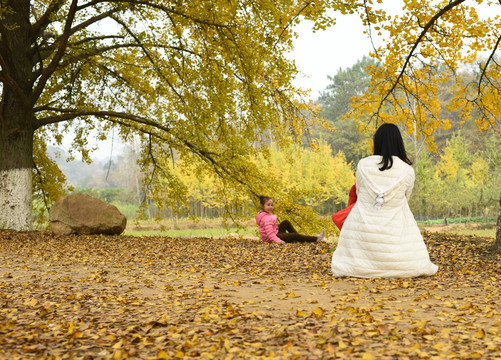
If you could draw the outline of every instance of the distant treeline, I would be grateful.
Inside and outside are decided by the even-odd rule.
[[[485,220],[496,217],[500,187],[500,140],[493,136],[484,138],[483,148],[475,148],[474,143],[458,133],[448,139],[445,146],[435,154],[422,150],[417,158],[410,144],[416,175],[415,185],[410,204],[412,211],[420,220],[433,219],[456,218],[459,223],[463,219],[480,218]],[[328,144],[321,141],[315,152],[306,147],[295,146],[288,149],[273,150],[268,158],[256,159],[259,165],[281,174],[291,190],[301,188],[310,190],[308,198],[297,199],[297,203],[309,206],[323,215],[328,216],[346,206],[348,198],[348,192],[355,179],[355,163],[347,163],[342,152],[333,155]],[[233,208],[216,196],[215,189],[217,185],[212,178],[199,178],[194,174],[182,171],[183,165],[179,162],[176,168],[180,179],[185,187],[187,201],[182,213],[186,215],[201,218],[222,218],[225,211],[242,212],[250,217],[257,210],[254,199],[248,199],[248,208]],[[134,218],[141,212],[144,216],[168,218],[175,216],[181,209],[169,209],[159,210],[153,202],[143,202],[144,194],[138,196],[136,188],[114,187],[112,188],[75,188],[76,192],[85,193],[116,205],[130,218]],[[293,165],[286,161],[289,157],[294,159]]]

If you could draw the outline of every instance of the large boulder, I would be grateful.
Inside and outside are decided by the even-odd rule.
[[[76,193],[60,197],[49,210],[49,218],[51,227],[53,232],[60,235],[77,234],[96,234],[117,235],[122,233],[126,227],[127,219],[116,207],[98,199],[92,197],[88,195]]]

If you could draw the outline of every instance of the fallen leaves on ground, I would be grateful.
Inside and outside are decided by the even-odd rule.
[[[215,359],[446,359],[501,358],[501,256],[489,252],[493,239],[424,233],[431,259],[441,268],[435,276],[410,279],[337,279],[328,275],[333,245],[325,243],[273,245],[247,239],[182,239],[155,237],[58,236],[48,232],[17,232],[0,230],[0,359],[182,359],[186,358]]]

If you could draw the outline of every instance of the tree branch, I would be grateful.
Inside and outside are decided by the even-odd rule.
[[[367,5],[367,0],[364,0],[364,7],[365,13],[367,20],[367,25],[369,33],[369,38],[371,42],[372,47],[376,55],[378,55],[378,53],[377,49],[374,44],[373,40],[372,33],[371,23],[369,17],[369,11]]]
[[[478,84],[478,89],[477,96],[480,96],[481,90],[481,84],[484,77],[485,75],[486,77],[486,71],[490,62],[493,61],[494,56],[501,41],[501,36],[499,36],[496,42],[495,46],[486,62],[484,67],[482,70],[480,78]]]
[[[32,27],[33,34],[34,38],[31,40],[33,41],[40,36],[40,32],[43,31],[50,22],[50,17],[60,9],[65,2],[65,1],[62,0],[52,1],[51,3],[44,14],[42,16]]]
[[[163,11],[164,12],[170,14],[174,14],[183,17],[196,23],[202,24],[210,26],[222,27],[226,27],[227,25],[200,19],[189,16],[175,9],[146,0],[132,0],[126,2],[130,5],[140,5]],[[78,10],[93,6],[97,4],[106,3],[116,3],[120,4],[125,2],[122,0],[95,0],[87,3],[83,5],[79,6]]]
[[[118,11],[117,9],[113,9],[101,14],[100,14],[85,21],[70,29],[69,36],[64,32],[59,38],[54,41],[54,43],[49,46],[40,49],[37,43],[36,45],[39,56],[40,69],[38,74],[43,72],[43,63],[42,61],[50,55],[54,49],[59,47],[60,42],[66,38],[68,40],[70,36],[74,34],[78,31],[87,27],[94,23],[103,19]],[[114,36],[106,35],[106,36],[84,39],[74,44],[82,44],[91,39],[98,40],[102,40],[108,38],[121,38],[118,36]],[[42,52],[47,53],[47,56],[42,56],[41,54]]]
[[[294,20],[298,18],[303,11],[311,4],[311,1],[310,1],[306,3],[304,7],[300,9],[298,13],[292,17],[292,18],[282,30],[274,44],[273,47],[276,47],[277,44],[280,40],[282,36],[287,29],[293,22]]]
[[[103,118],[110,117],[114,117],[132,121],[144,125],[152,126],[153,127],[166,132],[170,132],[170,128],[168,127],[146,118],[122,112],[108,111],[76,110],[78,109],[63,109],[47,107],[34,108],[34,113],[41,111],[51,111],[63,113],[63,115],[46,117],[42,118],[37,121],[36,128],[51,124],[67,121],[83,116],[94,116]]]
[[[142,49],[144,53],[152,65],[156,65],[155,64],[155,62],[149,53],[145,48],[143,43],[139,40],[128,26],[123,22],[119,19],[114,19],[115,21],[124,27],[124,28],[134,39],[137,43]],[[166,82],[173,92],[174,92],[181,102],[185,103],[184,99],[175,88],[169,79],[166,78],[159,69],[155,66],[154,66],[155,70],[160,77],[161,78]]]
[[[48,80],[54,71],[57,69],[59,62],[64,55],[66,48],[68,40],[71,34],[71,26],[76,14],[78,0],[72,0],[68,13],[63,33],[61,40],[58,45],[58,49],[56,53],[50,63],[48,67],[43,71],[41,76],[33,92],[33,100],[35,103],[43,91]]]
[[[86,28],[92,24],[111,16],[112,15],[117,12],[119,12],[119,9],[115,8],[107,11],[108,12],[101,13],[97,16],[95,16],[79,24],[72,28],[71,29],[70,33],[71,35],[81,30]]]
[[[466,0],[456,0],[448,4],[432,17],[428,23],[424,27],[418,38],[414,43],[412,48],[407,56],[403,66],[397,78],[393,83],[391,88],[387,91],[385,96],[383,98],[379,103],[377,114],[381,110],[382,106],[389,96],[396,88],[404,74],[409,63],[414,54],[414,52],[425,36],[439,18],[448,11],[460,4]]]
[[[16,81],[12,78],[7,70],[8,68],[4,60],[2,54],[0,54],[0,66],[2,69],[0,72],[0,82],[12,92],[23,104],[27,106],[29,105],[29,101],[26,97]]]

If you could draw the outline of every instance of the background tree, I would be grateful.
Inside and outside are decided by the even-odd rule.
[[[368,92],[353,102],[355,115],[372,114],[373,127],[382,122],[401,123],[409,132],[423,136],[430,149],[436,149],[434,138],[437,129],[450,127],[449,118],[441,110],[439,98],[441,85],[454,78],[453,94],[446,105],[449,111],[458,112],[461,120],[466,123],[474,120],[479,131],[489,130],[499,134],[500,130],[501,102],[499,95],[501,88],[501,65],[498,60],[501,33],[499,28],[500,16],[501,5],[499,1],[464,0],[444,1],[422,1],[406,0],[392,5],[392,9],[402,4],[402,13],[389,15],[385,3],[374,5],[372,1],[364,2],[364,9],[361,14],[369,33],[384,35],[386,40],[382,46],[375,48],[371,54],[382,66],[370,68],[371,80]],[[472,77],[467,68],[477,68],[476,76]],[[479,11],[488,16],[479,17]],[[501,241],[498,235],[497,240],[498,248]]]
[[[103,140],[112,129],[125,141],[138,134],[141,143],[140,166],[149,175],[145,182],[145,193],[155,197],[159,207],[176,204],[184,194],[169,168],[161,168],[159,159],[177,154],[179,158],[191,163],[200,171],[214,174],[229,187],[237,189],[236,193],[257,194],[265,190],[271,191],[281,187],[279,179],[267,180],[247,158],[261,150],[269,137],[280,146],[301,138],[309,125],[306,119],[309,108],[294,99],[297,92],[290,84],[296,73],[295,64],[283,55],[291,48],[294,36],[293,25],[303,19],[314,20],[316,30],[335,22],[325,15],[328,8],[347,13],[355,5],[336,0],[304,1],[295,0],[185,1],[143,0],[122,1],[114,0],[3,0],[0,9],[0,228],[31,229],[32,168],[52,169],[54,164],[44,154],[47,142],[61,145],[63,137],[73,134],[72,150],[80,153],[84,161],[89,161],[89,138],[93,133]],[[44,192],[48,205],[64,190],[59,177],[48,176],[51,171],[39,171],[39,189]],[[174,187],[169,197],[161,196],[159,174]]]
[[[285,198],[288,193],[301,194],[301,197],[296,197],[299,203],[303,204],[323,215],[329,215],[346,206],[348,201],[348,193],[355,180],[354,173],[350,164],[346,162],[344,153],[340,152],[334,155],[329,145],[321,140],[313,149],[294,144],[286,148],[272,148],[268,157],[259,156],[257,160],[258,166],[267,172],[283,178],[285,184],[281,197]],[[329,225],[334,226],[329,216],[328,221]],[[278,202],[283,199],[277,198]]]
[[[442,197],[446,204],[446,209],[448,209],[447,217],[453,216],[464,217],[464,210],[475,201],[476,192],[471,191],[473,186],[471,179],[472,156],[469,152],[470,144],[467,140],[459,135],[452,137],[447,143],[440,160],[437,164],[436,172],[439,180],[438,185]]]
[[[321,108],[320,114],[334,130],[326,129],[320,131],[320,136],[329,143],[334,154],[341,151],[345,154],[347,161],[356,165],[361,158],[365,156],[370,152],[369,141],[371,135],[358,131],[358,127],[357,122],[347,120],[346,115],[351,109],[350,105],[352,97],[363,95],[367,91],[370,81],[370,77],[366,69],[376,65],[375,61],[368,57],[364,57],[352,66],[346,69],[338,69],[337,73],[333,76],[328,76],[330,83],[320,95],[318,101]]]
[[[442,196],[438,178],[436,174],[436,166],[430,153],[425,151],[421,155],[419,162],[414,162],[416,178],[412,194],[409,204],[415,216],[424,219],[444,216],[447,211],[446,199]]]

